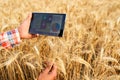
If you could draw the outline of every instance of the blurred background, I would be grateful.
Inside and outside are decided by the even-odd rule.
[[[0,0],[0,32],[4,32],[13,29],[17,28],[22,23],[29,13],[34,12],[45,12],[54,13],[52,12],[59,13],[66,13],[66,20],[64,33],[62,38],[42,35],[36,38],[32,39],[24,39],[19,46],[17,46],[10,50],[6,50],[1,47],[0,50],[0,80],[37,80],[38,77],[40,72],[44,69],[44,61],[50,61],[55,62],[55,63],[58,67],[58,73],[57,80],[120,80],[120,0]]]

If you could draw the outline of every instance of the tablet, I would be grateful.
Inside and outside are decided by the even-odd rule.
[[[29,30],[29,33],[34,34],[46,35],[51,36],[55,36],[62,37],[64,29],[65,22],[66,14],[54,13],[32,13],[32,17]]]

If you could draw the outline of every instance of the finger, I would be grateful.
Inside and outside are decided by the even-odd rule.
[[[45,70],[45,73],[49,73],[49,72],[51,69],[53,65],[53,63],[47,63],[47,66]]]
[[[57,75],[57,66],[56,67],[55,63],[51,69],[51,72],[48,73],[55,76]]]
[[[29,13],[26,19],[26,20],[30,22],[32,17],[32,13]]]
[[[28,38],[34,38],[38,36],[34,34],[30,34],[30,32],[27,37]]]
[[[50,66],[53,65],[53,62],[44,61],[44,65],[45,63],[48,68]]]
[[[41,35],[37,34],[36,34],[37,37]]]
[[[32,39],[33,38],[37,37],[37,35],[35,34],[31,34]]]
[[[49,72],[50,78],[51,76],[54,80],[57,76],[57,66],[55,65],[54,64],[51,72]]]
[[[32,13],[29,13],[28,17],[29,21],[32,17]]]

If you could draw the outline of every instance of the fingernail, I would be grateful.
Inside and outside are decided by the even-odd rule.
[[[35,34],[38,36],[39,36],[39,34]]]

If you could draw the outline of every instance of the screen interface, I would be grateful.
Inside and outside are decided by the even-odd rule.
[[[59,14],[45,13],[33,13],[32,16],[32,18],[30,26],[30,31],[29,29],[30,33],[37,34],[42,34],[46,35],[59,36],[61,37],[63,33],[65,20],[66,15],[64,14]]]

